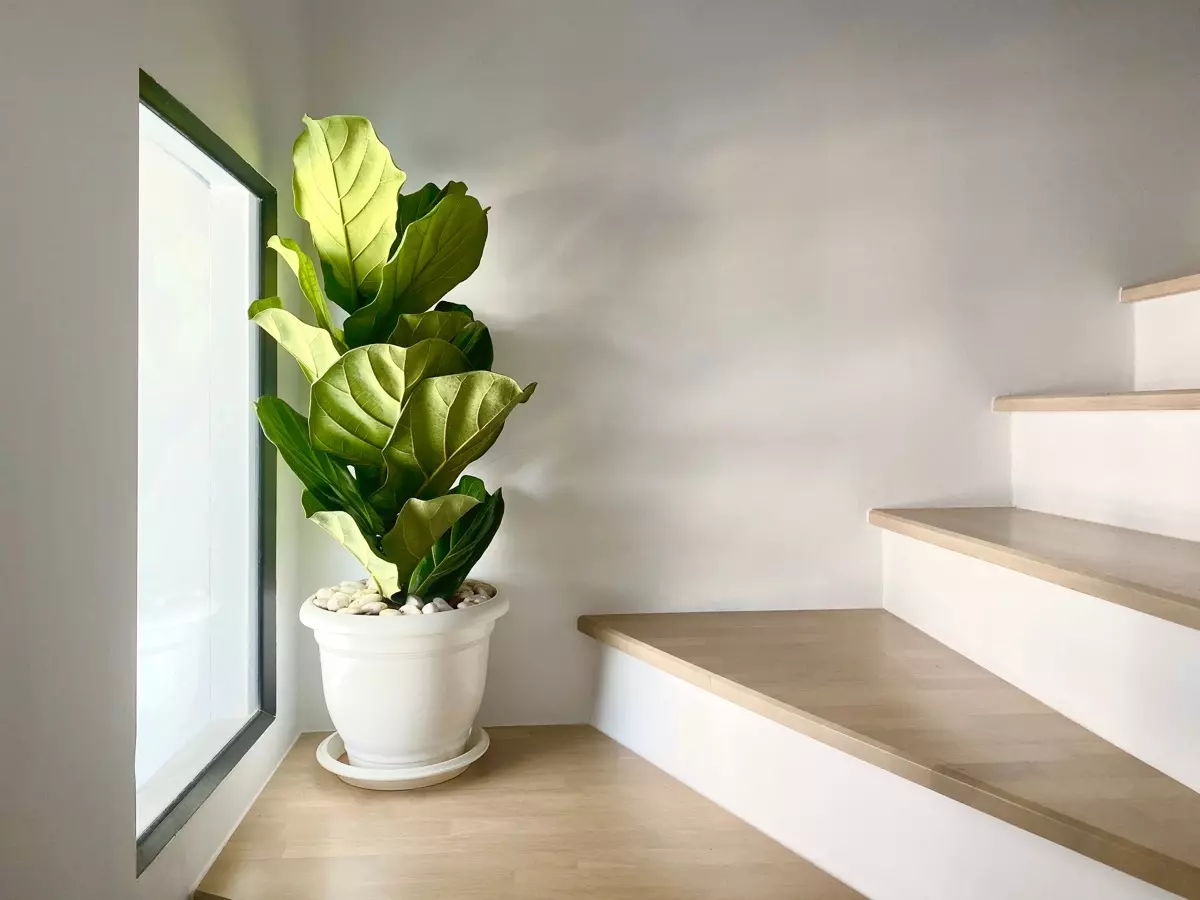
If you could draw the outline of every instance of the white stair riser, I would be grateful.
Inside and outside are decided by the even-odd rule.
[[[1134,303],[1133,308],[1135,343],[1135,385],[1137,390],[1157,390],[1195,388],[1200,387],[1200,321],[1200,291],[1170,297]]]
[[[1161,411],[1012,413],[1011,423],[1013,500],[1015,506],[1192,540],[1200,542],[1200,411]]]
[[[1168,900],[1172,895],[1081,855],[991,817],[749,711],[613,648],[603,647],[594,726],[740,818],[874,900],[1061,900],[1068,897],[1098,900]]]
[[[884,533],[884,605],[889,611],[1120,748],[1196,790],[1200,788],[1200,632],[977,559],[896,534]]]

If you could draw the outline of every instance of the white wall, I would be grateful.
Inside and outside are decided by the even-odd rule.
[[[161,0],[0,0],[0,105],[9,123],[0,149],[0,267],[5,272],[0,334],[2,501],[4,524],[0,561],[6,600],[0,639],[0,732],[0,896],[53,900],[131,897],[182,900],[295,734],[293,676],[297,498],[287,479],[280,496],[280,719],[143,876],[135,883],[133,770],[136,548],[137,70],[140,64],[284,190],[281,206],[287,216],[291,135],[302,112],[299,27],[291,0],[260,2]]]
[[[1200,383],[1200,358],[1195,351],[1197,337],[1200,333],[1200,290],[1180,295],[1134,303],[1132,308],[1135,334],[1135,385],[1138,390],[1161,390],[1193,388]]]
[[[1200,447],[1200,412],[1187,410],[1145,410],[1137,411],[1055,412],[1011,412],[1012,485],[1015,504],[1023,508],[1200,542],[1200,471],[1195,464]]]
[[[490,245],[478,274],[454,294],[493,326],[499,370],[541,383],[534,401],[519,410],[480,471],[505,489],[509,511],[497,545],[480,566],[512,596],[513,612],[496,628],[486,719],[515,722],[583,720],[589,708],[593,657],[573,628],[579,612],[863,605],[879,603],[879,546],[862,513],[869,506],[1008,501],[1007,419],[988,412],[992,395],[1028,389],[1129,386],[1133,359],[1129,309],[1116,305],[1117,286],[1192,270],[1200,259],[1200,121],[1193,113],[1200,82],[1194,39],[1200,13],[1187,2],[846,2],[444,0],[435,4],[350,0],[337,9],[309,2],[310,113],[369,115],[414,184],[460,177],[492,209]],[[353,573],[355,564],[321,534],[306,533],[305,591]],[[303,722],[324,723],[314,656],[303,637]]]
[[[0,8],[0,106],[9,122],[22,122],[0,145],[0,197],[0,268],[5,272],[0,346],[2,478],[4,523],[0,554],[5,590],[4,625],[0,630],[0,668],[5,689],[0,707],[0,895],[18,897],[120,896],[116,886],[131,886],[134,862],[133,806],[136,421],[136,253],[137,128],[135,48],[125,30],[129,19],[102,8],[56,2],[34,4],[5,2]]]
[[[297,220],[291,205],[291,145],[304,110],[303,43],[295,0],[256,0],[255,4],[236,1],[141,0],[139,65],[173,93],[275,185],[279,193],[280,230],[293,231]],[[297,735],[294,648],[297,642],[297,610],[298,528],[303,524],[297,483],[288,473],[280,479],[277,524],[277,631],[278,719],[138,881],[139,898],[182,898],[192,888]],[[280,367],[282,393],[295,402],[301,395],[301,378],[287,359]],[[279,288],[295,311],[301,309],[291,272],[280,266]]]

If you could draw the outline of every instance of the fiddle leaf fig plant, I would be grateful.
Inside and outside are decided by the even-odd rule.
[[[302,484],[305,515],[343,545],[361,563],[384,597],[399,605],[407,594],[450,596],[460,587],[495,535],[505,511],[501,490],[489,493],[481,480],[464,471],[493,445],[512,411],[531,397],[535,388],[494,372],[491,334],[468,307],[442,299],[478,268],[487,236],[487,211],[462,183],[428,184],[411,194],[400,193],[405,177],[365,117],[333,116],[315,120],[307,117],[293,148],[295,209],[308,224],[322,275],[296,240],[275,236],[267,243],[291,269],[317,324],[311,325],[284,309],[280,297],[264,298],[251,305],[248,316],[294,358],[310,384],[307,417],[277,397],[262,397],[255,407],[264,433]],[[339,328],[330,302],[347,314]]]

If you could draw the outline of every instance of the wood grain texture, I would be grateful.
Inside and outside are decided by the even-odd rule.
[[[483,900],[641,899],[847,900],[861,896],[586,725],[490,729],[491,750],[456,780],[420,791],[393,793],[371,792],[348,787],[318,767],[312,754],[321,735],[302,735],[206,875],[195,897],[211,900],[417,900],[476,898]]]
[[[1124,303],[1143,301],[1192,292],[1200,291],[1200,273],[1187,276],[1137,286],[1122,288],[1119,299]]]
[[[868,520],[876,526],[1192,628],[1200,629],[1200,543],[1011,507],[871,510]]]
[[[1110,744],[883,610],[831,610],[630,615],[581,617],[579,630],[746,708],[900,776],[1181,896],[1200,899],[1200,796]]]
[[[1088,394],[1053,394],[1009,395],[994,398],[992,410],[1002,412],[1116,411],[1200,410],[1200,390],[1192,389],[1147,391]]]

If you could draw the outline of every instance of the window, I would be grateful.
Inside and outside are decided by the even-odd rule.
[[[274,715],[273,453],[267,452],[253,415],[252,400],[274,390],[275,348],[245,317],[251,301],[274,292],[273,267],[266,265],[261,250],[275,227],[275,189],[143,72],[139,113],[138,494],[136,817],[139,874],[268,726]]]

